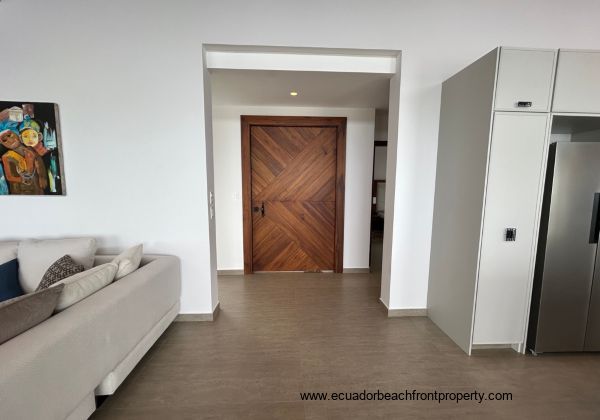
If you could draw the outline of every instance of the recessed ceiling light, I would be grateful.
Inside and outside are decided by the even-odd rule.
[[[298,92],[296,91],[290,91],[290,96],[298,96]]]

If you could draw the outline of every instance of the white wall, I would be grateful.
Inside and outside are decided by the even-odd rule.
[[[202,43],[350,48],[402,49],[402,88],[399,109],[400,133],[390,132],[388,152],[396,157],[396,206],[387,197],[386,226],[393,220],[394,237],[386,234],[383,247],[392,247],[392,258],[384,257],[384,274],[388,279],[382,290],[382,300],[392,308],[426,307],[441,82],[497,45],[532,47],[600,49],[600,3],[596,0],[509,0],[489,2],[471,0],[383,1],[376,7],[362,0],[341,2],[263,0],[256,2],[224,0],[218,2],[139,0],[89,0],[4,0],[0,2],[0,37],[3,41],[0,81],[1,99],[56,102],[60,104],[68,196],[61,198],[6,197],[0,200],[1,214],[18,215],[20,222],[1,223],[0,238],[91,234],[99,237],[103,248],[119,248],[143,240],[149,251],[179,254],[183,265],[182,312],[209,312],[215,298],[211,285],[207,173],[203,98]]]
[[[240,115],[246,115],[347,116],[346,151],[346,175],[344,229],[344,268],[369,268],[371,178],[373,166],[374,109],[339,108],[237,106],[214,106],[213,111],[213,131],[216,207],[217,255],[217,269],[222,270],[243,270],[243,230],[241,156],[241,134]]]

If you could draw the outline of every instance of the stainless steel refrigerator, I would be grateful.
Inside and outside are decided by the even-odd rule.
[[[549,157],[536,264],[528,338],[528,348],[536,353],[550,352],[600,351],[600,259],[598,241],[600,226],[600,143],[588,142],[559,142],[551,146]]]

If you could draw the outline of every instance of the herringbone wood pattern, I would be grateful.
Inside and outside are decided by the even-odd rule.
[[[307,271],[330,270],[334,268],[335,222],[336,176],[336,149],[337,129],[332,127],[252,126],[250,134],[251,148],[251,170],[252,208],[261,208],[264,204],[264,215],[259,211],[253,211],[253,233],[252,237],[253,257],[253,267],[255,271]]]

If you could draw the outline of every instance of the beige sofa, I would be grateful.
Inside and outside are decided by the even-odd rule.
[[[146,255],[142,260],[142,266],[137,270],[113,283],[22,334],[0,345],[0,419],[23,420],[50,419],[87,419],[95,409],[95,395],[108,395],[114,392],[143,356],[178,314],[181,288],[180,264],[178,258],[171,256]],[[114,256],[96,256],[95,265],[111,261]]]

